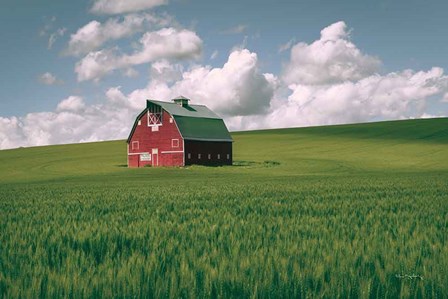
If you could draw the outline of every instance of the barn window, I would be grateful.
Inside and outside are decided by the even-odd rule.
[[[217,154],[217,159],[220,159],[220,154]]]
[[[179,146],[179,139],[172,139],[172,147],[174,148],[178,148]]]
[[[198,154],[198,159],[201,159],[201,154]]]
[[[230,157],[230,154],[227,154],[227,158],[229,161]]]
[[[132,150],[140,149],[139,148],[139,142],[137,141],[133,141],[132,144]]]
[[[141,120],[139,120],[138,123],[138,125],[141,125]]]
[[[147,113],[148,119],[148,126],[158,126],[162,125],[162,117],[163,113],[162,108],[160,105],[156,105],[152,103],[149,103],[148,106],[148,115]]]
[[[210,161],[211,157],[211,154],[208,154],[208,158]]]
[[[159,131],[159,127],[157,126],[152,126],[151,129],[154,133],[154,131]]]
[[[191,153],[188,153],[187,157],[189,158],[187,159],[191,159]]]

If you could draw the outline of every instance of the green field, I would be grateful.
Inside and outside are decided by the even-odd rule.
[[[0,151],[0,297],[11,298],[99,297],[192,298],[212,297],[263,298],[337,298],[448,298],[448,118],[322,127],[259,131],[234,133],[234,166],[218,167],[154,168],[126,169],[126,143],[122,141],[26,148]]]

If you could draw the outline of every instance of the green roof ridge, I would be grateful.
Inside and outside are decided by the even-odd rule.
[[[189,105],[185,107],[181,106],[177,104],[163,101],[151,100],[147,100],[147,107],[149,103],[159,105],[173,116],[182,116],[189,117],[202,118],[223,119],[204,105]]]

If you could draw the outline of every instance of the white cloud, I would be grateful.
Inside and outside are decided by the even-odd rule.
[[[78,96],[71,96],[63,100],[57,105],[57,109],[56,109],[58,112],[63,111],[69,111],[78,112],[82,111],[86,107],[84,102],[82,98]]]
[[[284,44],[281,44],[278,49],[279,54],[280,53],[290,49],[295,42],[295,39],[290,39],[289,41]]]
[[[43,84],[47,85],[51,85],[62,84],[63,82],[63,81],[56,78],[56,76],[55,76],[49,72],[46,72],[38,76],[38,81]]]
[[[221,33],[224,34],[238,34],[242,33],[247,30],[247,25],[241,24],[240,24],[236,26],[222,31]]]
[[[117,90],[113,89],[114,99],[126,99],[135,104],[147,98],[169,100],[181,94],[192,99],[194,103],[204,104],[218,113],[229,116],[259,114],[267,111],[276,85],[276,77],[271,74],[262,74],[258,67],[258,59],[256,53],[252,53],[246,49],[233,51],[222,68],[212,68],[208,66],[197,66],[183,73],[181,67],[169,65],[166,61],[153,65],[152,69],[153,79],[146,88],[133,91],[126,97],[122,94],[118,98],[116,94]],[[168,83],[177,79],[172,85]]]
[[[56,21],[56,17],[54,16],[52,17],[44,17],[44,21],[45,23],[43,27],[39,30],[39,36],[42,37],[48,37],[47,46],[48,50],[51,50],[54,44],[57,40],[59,38],[65,35],[67,29],[63,27],[64,28],[60,28],[55,31],[53,30]]]
[[[123,71],[123,75],[126,77],[130,78],[134,78],[138,76],[139,74],[139,72],[133,68],[129,67],[131,68],[129,68]]]
[[[419,117],[418,118],[426,119],[431,118],[435,118],[448,117],[445,115],[437,115],[425,113],[424,113]]]
[[[327,27],[322,30],[320,39],[310,44],[302,42],[292,46],[290,60],[282,77],[287,84],[295,83],[306,84],[327,84],[338,83],[350,80],[358,80],[371,75],[378,71],[380,64],[380,59],[362,53],[349,39],[349,34],[345,22],[337,22]]]
[[[95,67],[95,62],[106,69],[105,74],[116,69],[132,73],[132,65],[151,61],[150,80],[145,88],[124,93],[120,86],[107,89],[104,103],[89,106],[80,96],[71,96],[61,101],[53,112],[30,113],[22,117],[0,117],[0,148],[115,139],[121,139],[127,136],[136,115],[144,108],[146,99],[168,100],[181,94],[190,98],[193,103],[206,105],[224,117],[227,125],[232,130],[271,128],[362,122],[375,120],[419,118],[447,115],[447,110],[434,114],[427,111],[427,103],[431,101],[448,101],[448,77],[441,68],[435,67],[426,71],[407,70],[382,74],[375,72],[381,61],[364,54],[348,40],[349,34],[344,23],[336,23],[322,30],[320,39],[308,45],[299,43],[291,49],[291,59],[280,79],[271,74],[265,74],[260,71],[257,54],[245,49],[236,49],[230,54],[227,62],[221,67],[202,66],[198,65],[185,69],[182,65],[168,60],[188,53],[193,58],[196,52],[185,50],[196,48],[186,46],[182,38],[178,36],[173,40],[163,38],[161,32],[153,32],[141,40],[141,49],[130,55],[117,55],[116,51],[106,50],[95,52],[97,56],[93,61],[92,73],[83,73],[86,78],[98,78],[101,73]],[[342,65],[329,75],[319,75],[334,68],[336,62]],[[176,48],[183,48],[184,54],[169,52]],[[165,48],[170,55],[160,54]],[[167,39],[166,47],[162,46]],[[195,40],[190,36],[187,40]],[[304,75],[309,70],[309,76]]]
[[[443,87],[448,81],[448,76],[444,75],[442,68],[433,68],[430,70],[417,72],[409,70],[397,73],[391,73],[384,75],[373,75],[354,82],[348,81],[334,84],[322,85],[310,85],[298,84],[288,86],[292,92],[286,99],[282,95],[276,94],[271,103],[271,109],[267,115],[256,115],[248,117],[233,117],[227,119],[227,123],[232,130],[271,128],[298,127],[316,125],[324,125],[365,122],[377,120],[384,120],[418,118],[428,117],[431,115],[425,112],[427,102],[434,96],[440,95],[448,90]],[[443,112],[438,116],[442,116]]]
[[[211,61],[212,60],[214,59],[218,56],[219,52],[218,50],[214,50],[210,57]]]
[[[118,106],[111,102],[95,105],[86,105],[81,97],[71,96],[60,102],[55,112],[48,112],[30,113],[22,117],[12,117],[6,118],[0,117],[0,149],[55,144],[59,144],[121,139],[126,138],[129,133],[133,120],[138,112],[143,108],[144,103],[137,109],[133,109],[126,105]]]
[[[442,102],[448,102],[448,92],[446,92],[443,97],[442,100]]]
[[[349,81],[330,85],[291,85],[290,87],[293,92],[288,98],[288,102],[278,114],[285,112],[285,116],[282,120],[285,125],[305,125],[328,124],[362,122],[378,119],[390,119],[407,118],[424,113],[419,109],[424,108],[425,99],[443,92],[434,82],[446,81],[447,77],[443,75],[443,70],[439,68],[434,68],[426,72],[415,72],[408,70],[398,73],[390,73],[384,76],[374,75],[364,78],[356,82]]]
[[[77,56],[78,55],[85,54],[97,49],[108,41],[121,39],[142,31],[151,25],[164,26],[174,22],[170,16],[164,15],[160,17],[149,14],[131,14],[127,15],[122,18],[112,18],[103,23],[101,23],[95,20],[90,22],[77,30],[77,32],[71,35],[65,54]]]
[[[93,5],[91,9],[91,13],[102,14],[119,14],[146,10],[162,5],[167,4],[169,0],[125,0],[127,1],[119,0],[96,0]]]
[[[130,55],[123,54],[123,55],[118,54],[116,50],[109,49],[92,52],[87,55],[75,65],[75,71],[77,74],[78,81],[94,80],[98,80],[105,75],[117,69],[128,68],[132,66],[150,62],[161,59],[198,59],[202,52],[202,40],[192,31],[184,29],[164,28],[157,31],[149,32],[145,33],[140,40],[140,49]]]
[[[49,37],[48,44],[47,48],[50,50],[51,49],[58,38],[64,36],[65,33],[67,29],[65,28],[59,28],[56,32],[52,33]]]

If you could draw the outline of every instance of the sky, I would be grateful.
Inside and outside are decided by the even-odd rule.
[[[355,0],[274,1],[262,0],[221,1],[189,0],[39,0],[3,0],[0,15],[0,149],[45,145],[124,139],[129,133],[135,118],[145,107],[146,99],[169,101],[180,95],[190,98],[192,104],[204,104],[222,116],[230,131],[353,123],[413,118],[446,117],[448,113],[448,31],[448,1],[396,0],[365,1]]]

